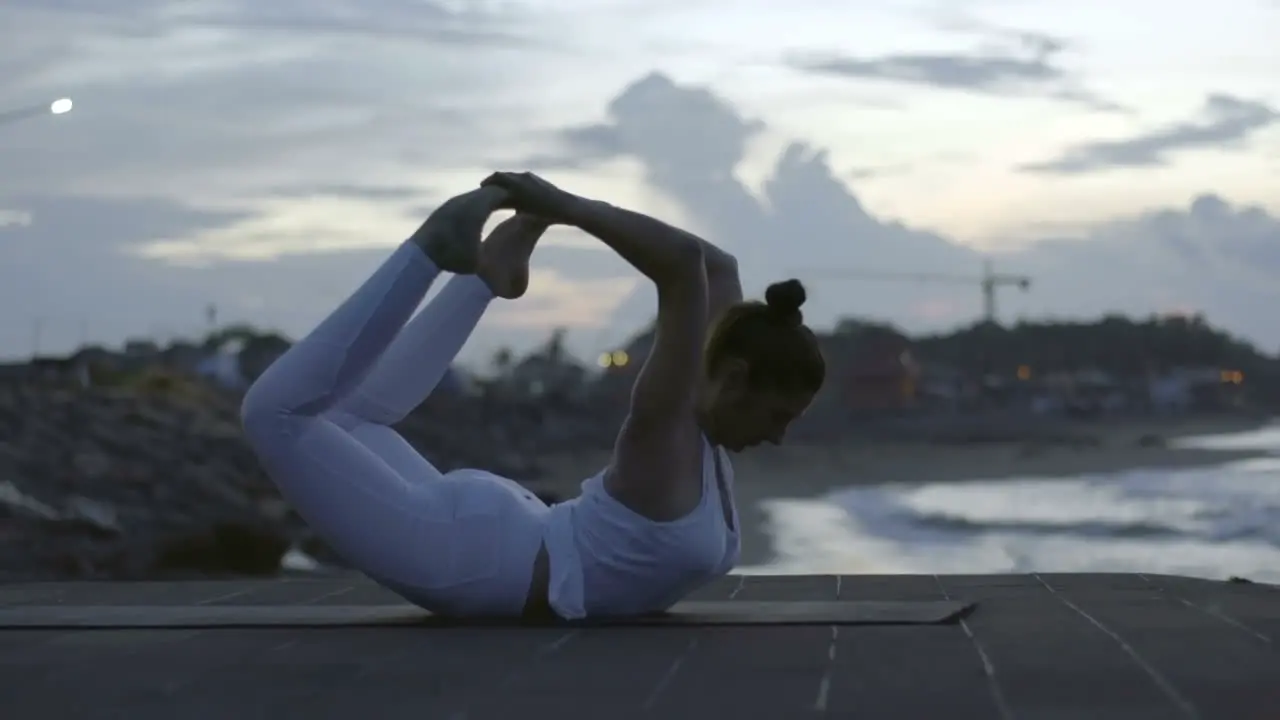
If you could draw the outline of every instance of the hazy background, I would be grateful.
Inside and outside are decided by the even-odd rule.
[[[812,0],[533,0],[529,1],[297,0],[5,0],[0,15],[0,356],[69,350],[83,341],[116,343],[128,336],[185,334],[203,329],[206,304],[216,303],[222,323],[243,319],[295,335],[306,331],[444,196],[469,188],[493,168],[536,168],[568,188],[685,224],[740,255],[749,294],[783,275],[811,277],[813,321],[823,325],[844,314],[882,317],[915,332],[970,321],[981,309],[977,286],[864,282],[805,274],[812,267],[974,274],[983,252],[996,252],[996,268],[1033,275],[1032,293],[1002,295],[1002,318],[1194,311],[1274,352],[1280,340],[1274,317],[1280,262],[1280,4],[1269,0],[1124,1],[974,0],[840,3]],[[585,354],[634,331],[652,313],[652,291],[591,239],[567,231],[546,242],[527,299],[499,307],[487,318],[463,359],[482,360],[500,344],[528,347],[555,325],[568,326],[570,347]],[[76,99],[70,115],[27,117],[22,111],[65,95]]]

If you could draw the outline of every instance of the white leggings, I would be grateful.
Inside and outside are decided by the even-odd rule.
[[[270,366],[245,395],[241,416],[249,443],[283,495],[315,531],[354,567],[428,610],[456,615],[518,615],[523,608],[548,511],[547,506],[513,481],[475,469],[442,474],[391,428],[427,397],[446,372],[494,296],[476,276],[455,276],[406,327],[406,323],[440,271],[415,244],[406,241],[336,310]]]

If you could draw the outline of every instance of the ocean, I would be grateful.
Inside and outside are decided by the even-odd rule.
[[[1280,583],[1280,424],[1245,433],[1180,439],[1175,443],[1186,447],[1260,449],[1269,456],[1210,467],[1176,470],[1133,470],[1119,473],[1068,477],[1045,477],[850,488],[817,500],[769,500],[763,505],[777,558],[770,563],[739,569],[746,573],[910,573],[1131,572],[1184,575],[1220,579],[1237,576],[1260,582]]]

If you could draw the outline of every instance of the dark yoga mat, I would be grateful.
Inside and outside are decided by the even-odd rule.
[[[528,624],[509,619],[462,619],[437,616],[411,605],[325,606],[223,606],[187,607],[159,606],[25,606],[0,609],[0,629],[142,628],[358,627],[385,626],[401,627],[426,626],[510,626]],[[797,625],[905,625],[954,623],[973,607],[970,603],[951,601],[905,601],[899,602],[865,601],[737,601],[703,602],[688,601],[677,604],[670,612],[662,615],[587,621],[573,625],[612,626]]]

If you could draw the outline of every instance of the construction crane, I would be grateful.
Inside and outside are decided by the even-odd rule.
[[[1016,287],[1025,293],[1030,289],[1032,281],[1030,277],[1023,275],[999,273],[995,272],[991,260],[985,260],[981,276],[972,276],[942,273],[920,273],[910,272],[815,269],[806,272],[800,277],[829,277],[834,275],[839,277],[886,281],[912,281],[978,285],[981,290],[983,302],[983,317],[986,322],[995,323],[997,316],[997,289],[1008,286]]]

